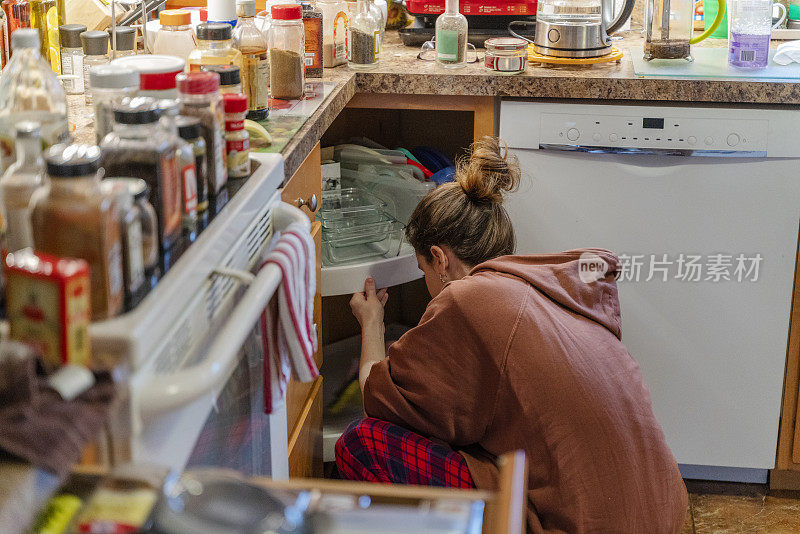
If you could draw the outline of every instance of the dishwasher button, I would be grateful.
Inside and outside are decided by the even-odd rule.
[[[689,136],[687,139],[688,143],[691,145],[693,145],[697,143],[697,138],[694,136]]]
[[[575,128],[572,128],[568,130],[567,134],[567,138],[571,141],[576,141],[580,138],[580,134],[579,130]]]
[[[738,134],[732,133],[730,134],[729,134],[726,141],[727,141],[728,146],[733,147],[737,146],[741,140],[740,136]]]
[[[709,136],[705,138],[705,144],[709,146],[714,144],[714,139],[711,137]]]
[[[618,140],[619,139],[617,134],[613,133],[609,135],[609,140],[612,142],[617,142]]]
[[[600,142],[602,138],[601,135],[602,134],[596,133],[594,134],[593,135],[593,140],[596,142]]]

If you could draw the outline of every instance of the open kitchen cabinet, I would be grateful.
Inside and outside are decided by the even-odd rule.
[[[351,294],[362,289],[365,278],[372,275],[380,287],[389,287],[389,298],[385,315],[387,342],[397,339],[404,331],[418,323],[430,299],[412,248],[404,243],[397,257],[372,259],[340,265],[322,267],[320,282],[322,297],[322,335],[320,339],[324,355],[322,374],[324,378],[323,398],[326,408],[322,420],[323,457],[325,462],[333,462],[335,441],[349,422],[362,416],[358,387],[351,381],[356,377],[360,350],[360,327],[348,308]],[[322,137],[322,147],[333,146],[354,138],[367,138],[388,148],[426,146],[433,147],[453,159],[467,154],[470,144],[475,140],[495,132],[495,100],[491,97],[457,97],[426,95],[359,94],[355,96]]]

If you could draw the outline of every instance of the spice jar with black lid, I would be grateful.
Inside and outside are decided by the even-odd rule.
[[[155,208],[158,220],[159,256],[161,271],[165,272],[177,257],[181,236],[181,222],[182,214],[181,189],[175,142],[159,123],[160,113],[153,99],[145,97],[128,98],[115,108],[115,125],[113,131],[105,137],[102,144],[103,154],[103,164],[109,176],[129,176],[144,179],[150,189],[150,201]]]
[[[206,143],[202,136],[200,120],[195,117],[191,117],[180,115],[176,118],[176,123],[179,137],[188,143],[191,148],[195,161],[197,200],[197,209],[199,230],[202,230],[208,222],[208,210],[209,204],[208,197],[207,164]]]
[[[227,93],[237,94],[242,92],[241,75],[240,70],[237,66],[231,65],[211,65],[202,67],[202,71],[216,72],[220,77],[219,93],[224,94],[229,94]]]
[[[299,99],[303,98],[305,81],[304,66],[304,58],[305,52],[304,37],[305,31],[302,19],[302,7],[298,5],[276,5],[271,7],[272,23],[269,33],[270,67],[270,93],[273,98],[286,100]]]
[[[122,311],[124,294],[122,244],[118,220],[118,207],[113,197],[103,192],[100,185],[101,171],[101,150],[96,146],[81,144],[60,144],[50,148],[44,155],[49,181],[42,194],[34,198],[31,218],[35,251],[66,258],[79,258],[88,262],[90,269],[90,277],[92,319],[99,320],[115,316]]]

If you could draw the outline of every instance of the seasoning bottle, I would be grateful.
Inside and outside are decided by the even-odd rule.
[[[218,74],[220,78],[220,84],[219,91],[221,94],[232,93],[237,94],[243,92],[241,83],[240,70],[238,67],[231,65],[212,65],[202,67],[202,71],[214,72]]]
[[[244,122],[247,112],[247,97],[243,94],[224,94],[223,98],[225,110],[225,119],[228,179],[239,178],[247,178],[250,174],[249,147],[249,134],[244,127]]]
[[[201,134],[201,127],[200,120],[194,117],[191,117],[179,115],[176,119],[176,123],[179,137],[188,143],[192,150],[195,160],[198,223],[200,229],[204,228],[208,218],[208,196],[207,163],[206,144]]]
[[[189,242],[193,242],[197,235],[198,227],[197,205],[198,201],[197,186],[197,178],[194,154],[190,145],[179,137],[176,120],[178,116],[179,106],[177,100],[166,99],[156,102],[161,116],[160,122],[176,147],[176,155],[181,185],[182,211],[182,227],[184,236],[189,238]]]
[[[114,108],[126,98],[135,96],[139,88],[139,74],[133,70],[116,64],[100,65],[91,68],[89,73],[90,89],[93,95],[94,125],[97,143],[100,144],[105,136],[113,130],[114,122]]]
[[[312,4],[304,1],[302,4],[303,13],[304,39],[305,51],[304,56],[305,78],[321,78],[323,74],[323,15],[321,10],[317,8]]]
[[[19,29],[12,35],[12,47],[16,52],[0,75],[0,148],[0,169],[4,169],[14,161],[13,150],[14,143],[13,136],[15,124],[21,121],[34,119],[41,124],[42,141],[45,147],[68,140],[69,136],[66,96],[60,83],[51,68],[41,57],[37,31],[30,29]]]
[[[347,5],[344,0],[317,0],[316,5],[322,11],[323,27],[323,54],[322,52],[323,65],[326,69],[347,63],[347,48],[346,43],[348,22]]]
[[[298,5],[277,5],[271,7],[272,24],[269,34],[270,64],[270,91],[273,98],[288,100],[302,98],[304,91],[304,64],[303,57],[305,53],[304,40],[304,29],[302,21],[302,8]]]
[[[239,18],[233,33],[235,47],[241,52],[243,64],[241,75],[243,91],[247,97],[250,120],[262,120],[268,116],[269,108],[269,68],[268,45],[267,40],[255,24],[256,6],[255,0],[237,0],[236,5],[237,14]]]
[[[134,199],[128,184],[129,178],[107,178],[101,181],[102,190],[110,196],[114,197],[117,204],[123,255],[123,277],[125,298],[124,309],[129,312],[140,302],[147,290],[143,257],[141,213],[139,207],[134,204]]]
[[[130,26],[117,26],[115,30],[111,29],[108,30],[109,36],[109,41],[112,51],[112,59],[136,55],[136,44],[137,30]]]
[[[80,34],[87,31],[87,26],[80,24],[66,24],[59,28],[61,43],[61,71],[63,75],[72,77],[63,79],[63,84],[66,94],[83,94],[84,90],[83,67],[83,51]]]
[[[31,27],[38,30],[41,44],[39,49],[42,55],[49,63],[53,71],[57,74],[61,74],[60,57],[60,40],[58,27],[66,23],[66,0],[30,0],[31,22]]]
[[[458,0],[446,0],[445,11],[436,20],[436,37],[435,41],[436,49],[436,60],[438,64],[448,68],[458,68],[466,66],[466,57],[468,24],[466,17],[459,12]]]
[[[37,196],[32,209],[32,220],[34,244],[37,251],[62,257],[82,258],[89,264],[92,311],[92,319],[99,320],[115,316],[122,310],[123,299],[122,245],[119,229],[117,204],[100,189],[100,177],[102,173],[100,166],[101,153],[97,146],[78,144],[69,145],[61,144],[52,147],[44,154],[49,182],[42,195]]]
[[[232,32],[232,26],[226,23],[202,23],[197,26],[197,47],[189,55],[187,61],[187,70],[191,72],[200,71],[202,66],[209,65],[236,65],[241,69],[243,65],[241,52],[233,47]]]
[[[367,0],[358,0],[357,14],[350,22],[348,29],[348,64],[352,69],[363,70],[374,68],[377,64],[381,45],[379,21],[371,14]]]
[[[108,46],[109,36],[107,32],[103,31],[86,31],[80,35],[83,46],[84,56],[84,84],[87,89],[85,92],[85,100],[87,104],[92,104],[92,94],[89,77],[89,73],[91,68],[98,65],[103,65],[109,63],[108,52]]]
[[[31,18],[30,5],[28,0],[3,0],[2,6],[6,16],[6,21],[8,28],[8,34],[9,42],[15,31],[19,29],[31,28]],[[8,52],[9,58],[13,56],[14,50],[12,45]]]
[[[30,218],[30,206],[32,195],[44,184],[44,163],[42,157],[42,152],[40,132],[40,125],[35,122],[25,121],[16,124],[16,147],[17,161],[8,168],[0,180],[0,187],[6,225],[6,247],[8,251],[13,252],[24,248],[33,246],[33,237]]]
[[[146,181],[150,189],[150,201],[156,209],[158,221],[159,264],[162,272],[166,271],[176,257],[181,234],[182,202],[176,148],[169,135],[159,123],[160,114],[153,99],[141,97],[123,100],[115,109],[115,123],[113,132],[105,137],[101,146],[103,150],[103,165],[108,176],[128,176],[141,178]]]
[[[184,70],[185,61],[173,56],[140,54],[133,56],[115,59],[112,64],[128,67],[138,72],[140,77],[139,82],[140,86],[138,96],[152,97],[156,99],[177,98],[178,94],[175,79],[177,75]]]
[[[139,178],[125,177],[115,179],[126,184],[133,199],[133,206],[136,211],[141,225],[141,254],[146,282],[145,292],[155,286],[158,279],[159,270],[158,224],[157,216],[154,208],[148,200],[150,192],[146,182]]]
[[[197,41],[191,25],[191,14],[189,11],[176,9],[178,10],[164,10],[159,15],[159,19],[161,26],[154,43],[153,48],[153,54],[170,55],[186,60],[191,52],[197,47]]]
[[[206,144],[207,158],[207,172],[206,176],[209,199],[211,203],[209,209],[212,214],[217,214],[227,201],[227,176],[224,119],[224,110],[221,96],[218,91],[219,83],[219,76],[214,72],[200,72],[182,73],[176,78],[179,92],[180,114],[195,117],[200,120],[201,132]]]

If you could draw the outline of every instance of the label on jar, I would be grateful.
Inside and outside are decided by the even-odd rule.
[[[170,151],[161,156],[161,163],[160,167],[161,179],[161,210],[162,216],[161,220],[163,232],[162,237],[162,243],[166,236],[172,236],[180,230],[182,211],[182,204],[180,196],[181,187],[178,174],[177,161],[174,151]],[[166,243],[168,246],[172,243]]]
[[[381,31],[377,30],[374,33],[374,57],[375,61],[377,61],[379,57],[380,50],[381,44],[381,39],[380,32]]]
[[[138,290],[144,284],[145,280],[143,254],[141,223],[137,220],[127,225],[126,234],[126,252],[127,262],[126,269],[128,276],[129,284],[128,291],[132,293]]]
[[[229,177],[237,178],[249,176],[250,172],[249,151],[249,137],[242,139],[229,139],[226,144],[227,146],[227,164]]]
[[[61,67],[63,75],[76,75],[76,78],[66,78],[63,80],[66,93],[80,93],[84,92],[83,68],[83,55],[79,54],[72,54],[64,53],[62,56]]]
[[[348,33],[347,29],[348,25],[348,15],[344,12],[340,11],[335,15],[333,27],[334,51],[333,58],[335,65],[341,64],[347,60],[348,40]]]
[[[244,91],[248,98],[248,109],[255,110],[266,109],[269,105],[269,60],[266,52],[262,54],[256,54],[243,56],[243,64],[244,72],[243,81]]]
[[[189,214],[194,212],[197,210],[198,202],[197,179],[195,163],[187,165],[182,169],[183,197],[183,204],[184,214]]]
[[[304,63],[305,67],[310,69],[323,67],[322,60],[322,18],[303,18],[305,37],[304,41],[305,45]]]
[[[244,130],[244,120],[225,121],[225,128],[227,132],[233,131]]]
[[[436,55],[438,60],[445,61],[459,61],[459,32],[450,30],[436,30]]]
[[[729,43],[729,64],[736,67],[751,68],[764,68],[768,63],[768,59],[770,40],[770,34],[756,35],[731,32]]]
[[[527,58],[523,56],[493,56],[486,53],[484,61],[485,67],[488,69],[500,72],[519,72],[525,70],[527,63]]]

